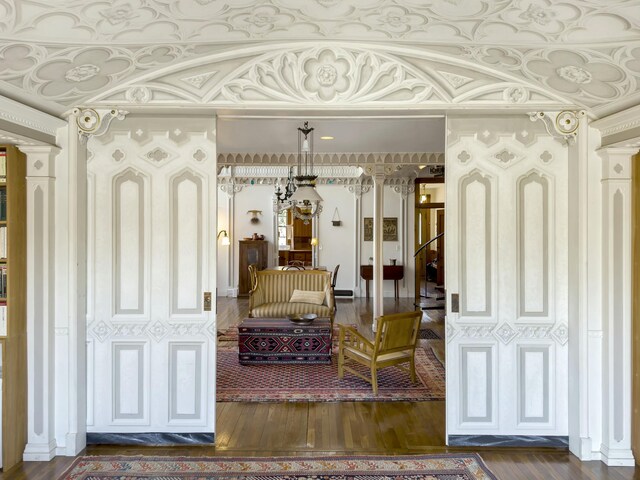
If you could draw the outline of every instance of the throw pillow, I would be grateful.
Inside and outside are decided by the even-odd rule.
[[[325,295],[325,291],[309,291],[299,290],[295,289],[289,301],[291,303],[307,303],[317,305],[322,305],[324,301]]]

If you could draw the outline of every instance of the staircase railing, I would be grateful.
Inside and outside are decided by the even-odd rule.
[[[414,258],[418,256],[426,247],[443,236],[445,232],[442,232],[437,235],[419,247],[414,254]],[[425,286],[424,295],[423,295],[420,287],[418,287],[419,293],[419,298],[428,298],[428,270],[429,262],[425,262]],[[437,306],[430,306],[424,307],[420,304],[416,305],[416,306],[422,309],[439,309],[443,307]]]

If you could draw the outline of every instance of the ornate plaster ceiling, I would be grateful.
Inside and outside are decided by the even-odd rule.
[[[352,69],[372,59],[370,52],[398,50],[403,61],[420,72],[391,72],[390,77],[410,73],[402,89],[414,88],[416,82],[430,83],[443,106],[464,103],[471,90],[465,83],[474,83],[476,100],[478,88],[489,89],[490,82],[501,84],[500,95],[513,104],[534,100],[585,107],[598,117],[637,104],[640,98],[640,0],[627,0],[197,0],[0,0],[0,94],[58,114],[74,105],[98,102],[170,104],[213,104],[227,80],[239,81],[242,89],[257,78],[246,69],[229,78],[246,61],[274,69],[274,57],[264,58],[270,44],[287,59],[286,44],[298,41],[295,60],[302,71],[314,60],[320,68],[331,51],[320,48],[326,41],[344,45],[346,78],[353,77]],[[313,92],[316,104],[340,102],[338,85],[333,92],[319,87]],[[306,40],[312,48],[306,58],[298,45]],[[233,91],[228,90],[223,104],[234,105]],[[423,89],[424,97],[411,97],[406,101],[431,101]],[[304,87],[302,81],[276,88]],[[301,94],[300,104],[315,103]],[[324,76],[320,84],[341,79]],[[268,46],[261,54],[255,49],[257,45]],[[341,58],[333,58],[333,65],[340,65]],[[487,106],[496,99],[485,96]],[[367,66],[379,66],[380,58]],[[231,54],[255,47],[244,54]],[[386,98],[396,102],[398,94]]]

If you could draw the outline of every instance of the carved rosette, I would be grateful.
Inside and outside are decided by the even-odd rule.
[[[564,141],[567,145],[575,141],[580,123],[580,119],[586,116],[585,110],[575,111],[566,110],[559,112],[553,119],[550,114],[543,112],[533,112],[529,114],[531,121],[542,120],[548,133],[555,138]]]
[[[86,143],[90,136],[100,136],[107,132],[112,119],[123,120],[129,112],[123,110],[111,109],[73,108],[72,114],[75,118],[78,129],[78,135],[81,143]]]

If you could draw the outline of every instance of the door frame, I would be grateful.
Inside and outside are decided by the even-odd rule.
[[[419,202],[420,195],[419,190],[421,184],[441,184],[444,186],[446,195],[446,173],[444,177],[427,177],[423,178],[419,177],[415,179],[414,212],[414,227],[413,248],[414,254],[417,247],[416,246],[416,238],[415,234],[418,222],[417,223],[418,214],[421,209],[428,209],[437,211],[440,209],[445,210],[445,202],[432,202],[423,204]],[[418,268],[418,257],[414,257],[414,274],[415,296],[415,300],[418,305],[420,302],[420,275],[421,273]],[[444,256],[446,250],[445,246],[446,242],[446,234],[442,246],[442,255]]]
[[[631,227],[633,236],[632,245],[632,295],[633,299],[632,312],[632,428],[631,448],[637,465],[640,465],[640,221],[638,217],[640,213],[640,153],[632,157],[632,223]]]

